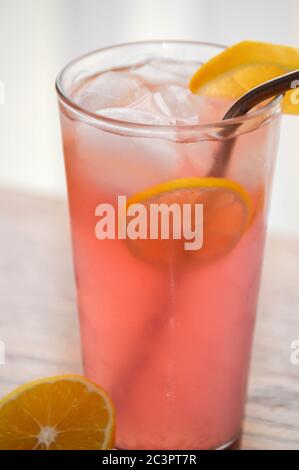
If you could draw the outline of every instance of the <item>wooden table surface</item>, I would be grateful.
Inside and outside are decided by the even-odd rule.
[[[6,364],[0,366],[0,392],[1,396],[19,384],[35,378],[62,373],[81,372],[79,340],[66,205],[63,201],[9,191],[0,190],[0,338],[6,345]],[[299,449],[299,366],[291,363],[291,343],[299,337],[299,239],[269,238],[267,246],[249,387],[249,392],[244,429],[243,449]]]

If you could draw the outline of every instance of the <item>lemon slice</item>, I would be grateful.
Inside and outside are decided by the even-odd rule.
[[[150,213],[150,204],[165,204],[169,206],[177,202],[181,207],[185,204],[203,204],[203,247],[197,250],[185,250],[185,238],[178,239],[170,238],[165,240],[161,238],[155,239],[146,239],[126,240],[133,253],[145,260],[158,263],[177,263],[194,260],[198,262],[210,261],[227,253],[237,244],[247,227],[252,215],[252,201],[250,195],[240,184],[224,178],[204,177],[202,178],[185,178],[174,180],[157,185],[133,196],[128,201],[127,206],[137,203],[142,204],[147,208],[147,214]],[[148,218],[148,227],[151,222]],[[195,216],[193,211],[190,216]]]
[[[108,395],[97,385],[81,376],[75,375],[66,375],[47,378],[28,383],[18,388],[0,401],[0,450],[96,450],[113,448],[115,422],[113,405]]]
[[[256,86],[266,81],[279,76],[285,73],[299,68],[299,49],[291,47],[251,41],[243,41],[228,48],[201,66],[192,77],[189,86],[190,90],[195,94],[217,97],[234,99],[239,97]],[[283,111],[290,114],[299,114],[299,94],[297,90],[286,93],[283,102]],[[294,87],[299,84],[294,84]]]

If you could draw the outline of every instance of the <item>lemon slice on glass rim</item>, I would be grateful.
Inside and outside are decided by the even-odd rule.
[[[202,65],[194,74],[191,79],[189,85],[190,90],[194,93],[200,95],[235,99],[241,96],[251,89],[266,81],[277,77],[283,74],[294,70],[299,69],[299,49],[288,46],[276,45],[267,43],[251,41],[244,41],[227,48]],[[285,94],[283,101],[283,112],[291,114],[299,114],[299,91],[297,90],[292,90]],[[298,83],[294,83],[294,89],[299,85]]]

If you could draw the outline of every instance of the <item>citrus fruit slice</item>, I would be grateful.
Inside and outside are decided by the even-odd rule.
[[[114,409],[111,401],[107,394],[98,386],[85,378],[78,375],[66,375],[41,379],[21,386],[5,397],[0,402],[0,450],[92,450],[109,449],[113,447],[114,435]]]
[[[146,207],[147,219],[147,239],[127,239],[131,250],[138,256],[148,261],[160,263],[179,263],[183,261],[194,260],[198,262],[209,261],[223,255],[233,248],[242,236],[250,220],[252,212],[252,204],[250,196],[244,188],[236,182],[223,178],[206,177],[200,178],[194,178],[178,179],[163,183],[148,189],[135,195],[129,199],[127,204],[128,208],[134,204],[141,204]],[[183,208],[186,203],[191,205],[191,227],[195,228],[194,218],[195,214],[195,204],[203,204],[203,223],[201,227],[203,238],[203,244],[201,248],[194,250],[186,249],[186,238],[182,235],[180,239],[175,238],[172,228],[176,223],[174,217],[170,216],[169,221],[169,239],[162,239],[161,235],[162,231],[161,217],[158,224],[159,234],[158,240],[150,238],[150,225],[153,221],[151,215],[151,205],[161,205],[162,203],[171,209],[172,204],[176,204],[181,208],[180,233],[183,234]]]
[[[291,47],[251,41],[243,41],[232,46],[226,49],[201,66],[192,77],[189,86],[190,90],[195,94],[225,98],[237,98],[256,86],[266,81],[281,75],[285,73],[299,68],[299,49]],[[298,90],[293,90],[285,94],[283,102],[283,108],[284,112],[292,114],[299,114],[298,97]],[[296,99],[292,99],[292,93],[296,94]],[[298,85],[294,83],[294,88]]]

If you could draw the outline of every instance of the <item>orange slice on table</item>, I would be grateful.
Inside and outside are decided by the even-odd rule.
[[[145,205],[147,212],[147,239],[126,239],[131,251],[137,256],[147,261],[158,263],[177,263],[188,261],[204,262],[212,260],[229,252],[239,241],[251,220],[252,212],[252,203],[250,195],[240,184],[224,178],[203,177],[199,178],[183,178],[163,183],[148,189],[135,195],[128,200],[127,208],[136,203]],[[176,202],[182,209],[184,204],[190,204],[194,208],[194,204],[203,204],[203,246],[197,250],[186,250],[185,246],[186,238],[175,239],[170,229],[170,239],[161,239],[161,224],[159,220],[159,236],[157,240],[149,238],[149,228],[151,221],[149,217],[151,204],[166,204],[168,208]],[[194,217],[194,209],[190,215]],[[172,227],[172,219],[170,219],[170,227]],[[191,222],[194,229],[194,220]]]
[[[205,63],[198,69],[192,77],[189,86],[190,90],[195,94],[223,98],[229,98],[236,99],[254,87],[266,81],[277,77],[283,74],[294,70],[299,69],[299,49],[287,46],[275,45],[261,42],[249,41],[243,41],[228,48]],[[299,114],[299,91],[295,89],[299,85],[294,83],[294,90],[286,93],[283,102],[283,109],[285,113],[295,114]]]
[[[18,388],[0,401],[0,450],[97,450],[113,448],[115,422],[113,405],[108,395],[97,385],[81,376],[75,375],[56,376],[31,382]]]

